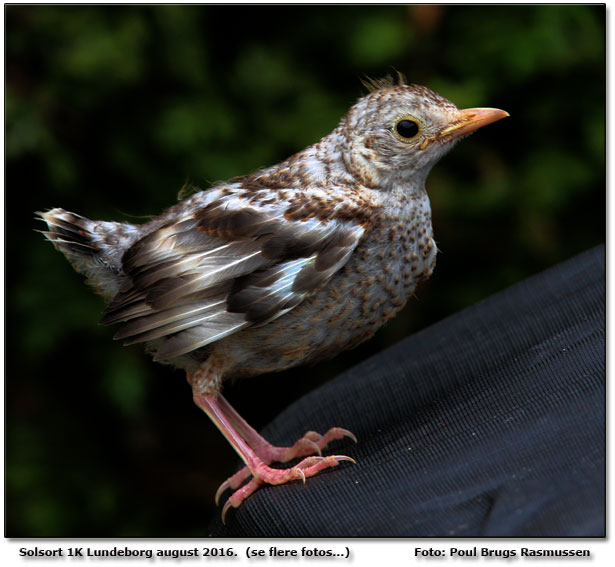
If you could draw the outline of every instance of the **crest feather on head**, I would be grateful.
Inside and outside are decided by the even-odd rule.
[[[405,76],[400,72],[396,70],[396,76],[397,82],[395,82],[395,78],[389,74],[386,77],[378,79],[366,76],[360,81],[366,89],[371,93],[378,90],[391,87],[405,85],[407,84]]]

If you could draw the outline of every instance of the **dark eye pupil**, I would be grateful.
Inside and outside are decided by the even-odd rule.
[[[404,119],[397,123],[396,129],[399,135],[405,138],[411,138],[415,136],[418,132],[419,128],[416,122],[409,120]]]

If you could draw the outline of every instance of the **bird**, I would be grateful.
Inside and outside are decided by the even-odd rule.
[[[460,139],[510,114],[497,108],[460,108],[428,87],[407,83],[401,73],[398,78],[365,79],[366,92],[345,114],[331,133],[278,164],[199,190],[144,224],[93,220],[57,207],[35,215],[48,225],[42,232],[107,302],[101,324],[119,326],[114,338],[129,344],[144,343],[153,359],[185,370],[195,404],[208,415],[246,465],[220,485],[215,497],[216,505],[227,490],[232,491],[222,509],[223,523],[230,508],[237,508],[261,486],[303,481],[326,469],[355,460],[345,455],[321,455],[332,440],[357,439],[348,429],[333,427],[322,435],[310,430],[292,446],[278,447],[269,443],[238,414],[221,393],[224,381],[250,377],[328,359],[367,340],[402,309],[418,284],[432,276],[437,254],[425,181],[431,169]],[[270,465],[302,459],[285,469]]]

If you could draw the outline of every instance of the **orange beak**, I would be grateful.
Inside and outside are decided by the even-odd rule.
[[[482,127],[490,124],[509,116],[509,113],[499,109],[489,108],[471,108],[458,111],[450,125],[440,132],[438,139],[446,138],[447,139],[455,139],[469,134]]]

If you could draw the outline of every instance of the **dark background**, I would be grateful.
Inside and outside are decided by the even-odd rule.
[[[414,83],[425,84],[462,107],[491,106],[506,109],[512,116],[466,139],[438,164],[428,179],[436,238],[441,252],[433,278],[372,341],[329,362],[229,385],[227,396],[248,421],[259,429],[292,401],[352,365],[405,336],[526,277],[605,240],[605,6],[202,6],[5,6],[6,314],[6,537],[200,537],[214,512],[214,491],[238,464],[233,450],[194,404],[182,373],[151,362],[139,346],[125,347],[110,340],[115,330],[97,325],[104,304],[36,230],[33,211],[59,206],[95,219],[140,221],[172,204],[185,181],[201,186],[277,162],[328,133],[363,91],[361,76],[381,77],[397,68]]]

